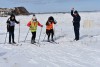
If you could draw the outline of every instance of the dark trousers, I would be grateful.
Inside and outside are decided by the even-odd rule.
[[[36,36],[36,32],[32,32],[32,36],[31,40],[35,40]]]
[[[79,40],[79,31],[80,25],[74,25],[74,30],[75,36],[75,40]]]
[[[46,30],[46,34],[48,35],[48,41],[50,37],[51,35],[51,38],[53,41],[54,31],[53,29],[50,30]]]
[[[12,37],[12,42],[14,42],[14,32],[9,32],[9,43],[11,43],[11,39]]]

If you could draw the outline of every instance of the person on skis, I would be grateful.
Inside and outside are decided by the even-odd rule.
[[[75,38],[74,40],[77,40],[75,41],[79,40],[79,35],[80,23],[81,18],[79,14],[78,15],[78,11],[75,10],[74,12],[74,8],[72,8],[71,13],[71,14],[73,18],[73,22],[72,20],[74,28]]]
[[[51,41],[54,41],[53,37],[54,35],[54,28],[53,30],[54,26],[53,28],[54,24],[56,24],[57,23],[52,16],[50,16],[47,21],[46,24],[46,33],[48,37],[48,42],[50,42],[50,35],[51,37]]]
[[[31,44],[37,43],[36,42],[35,40],[36,36],[37,26],[43,27],[43,24],[42,26],[38,20],[37,22],[37,19],[35,15],[36,14],[34,14],[31,20],[31,21],[28,22],[27,26],[31,28],[30,29],[32,34],[31,40]]]
[[[16,21],[15,16],[14,14],[11,14],[10,19],[9,17],[6,23],[7,23],[7,32],[9,32],[9,44],[13,44],[12,43],[15,44],[17,43],[14,41],[15,36],[14,38],[14,33],[15,23],[20,24],[18,23],[20,22]],[[11,42],[11,38],[12,38],[12,42]]]

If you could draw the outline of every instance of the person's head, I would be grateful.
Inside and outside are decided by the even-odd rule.
[[[77,16],[78,15],[78,11],[74,11],[74,15]]]
[[[48,19],[49,22],[54,22],[54,19],[51,15]]]
[[[32,15],[35,16],[35,14]]]
[[[10,20],[14,21],[12,20],[15,20],[15,15],[13,14],[11,14],[10,19]]]
[[[37,19],[34,13],[32,19],[33,21],[37,21]]]

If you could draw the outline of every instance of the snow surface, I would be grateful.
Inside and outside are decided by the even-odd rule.
[[[70,14],[69,13],[63,14],[62,13],[58,14],[36,14],[36,16],[40,22],[41,23],[44,25],[41,36],[40,40],[40,44],[36,44],[39,45],[40,45],[40,47],[32,44],[30,44],[31,35],[30,31],[27,38],[25,42],[22,41],[24,41],[29,29],[26,25],[30,20],[32,17],[32,15],[26,16],[16,16],[16,19],[20,21],[20,42],[19,44],[23,44],[20,46],[15,46],[8,44],[8,33],[7,36],[6,44],[4,44],[6,35],[6,22],[8,18],[9,17],[0,17],[0,54],[0,67],[100,67],[100,31],[100,12],[93,12],[91,13],[80,13],[81,17],[80,35],[80,40],[76,42],[77,41],[71,42],[74,38],[74,34],[72,22],[72,18]],[[53,16],[56,20],[58,22],[55,26],[54,28],[55,30],[55,41],[59,44],[43,42],[41,41],[44,39],[45,33],[45,24],[49,16]],[[18,42],[19,29],[19,25],[16,24],[15,31],[15,41]],[[41,27],[38,27],[37,32],[36,42],[37,41],[38,41],[41,29]],[[47,37],[47,35],[45,39],[46,41]]]

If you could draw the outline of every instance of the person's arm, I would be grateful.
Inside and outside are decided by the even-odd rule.
[[[71,14],[74,18],[73,10],[74,12],[74,8],[72,8],[71,13]]]
[[[81,18],[82,17],[78,16],[78,20],[80,23]]]
[[[54,20],[54,24],[58,23],[56,22],[58,21]]]
[[[15,19],[15,23],[19,24],[20,22]]]
[[[38,22],[38,26],[43,27],[42,23],[41,25],[40,23],[41,22]]]
[[[30,27],[31,23],[32,22],[28,22],[27,26]]]

